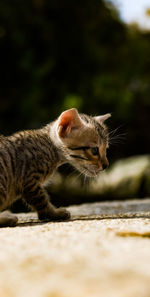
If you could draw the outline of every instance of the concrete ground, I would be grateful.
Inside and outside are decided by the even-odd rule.
[[[12,228],[0,228],[0,297],[99,297],[150,297],[150,199],[119,202],[111,202],[87,204],[77,206],[73,206],[69,208],[72,214],[72,218],[69,222],[47,223],[39,223],[35,213],[19,214],[19,226]]]

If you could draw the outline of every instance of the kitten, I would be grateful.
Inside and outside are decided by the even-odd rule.
[[[84,114],[79,114],[75,107],[63,112],[57,120],[38,130],[32,130],[19,132],[8,137],[0,136],[0,210],[4,210],[20,197],[22,196],[25,201],[37,211],[39,219],[52,221],[63,220],[69,220],[70,214],[65,208],[55,208],[50,202],[48,194],[45,189],[44,186],[56,169],[61,165],[68,162],[81,172],[89,176],[96,176],[98,172],[104,169],[109,165],[106,156],[106,150],[108,146],[108,133],[107,129],[103,123],[106,119],[110,117],[110,114],[96,117],[91,117]],[[17,224],[17,217],[9,212],[5,211],[0,214],[0,226],[13,226]]]

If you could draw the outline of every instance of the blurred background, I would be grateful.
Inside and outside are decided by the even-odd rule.
[[[64,110],[75,106],[80,112],[95,115],[111,112],[113,117],[107,122],[110,131],[117,129],[114,133],[115,138],[108,152],[111,167],[115,165],[116,160],[129,158],[129,164],[132,156],[141,156],[146,158],[150,151],[150,127],[149,123],[150,111],[150,4],[148,0],[135,1],[119,0],[110,1],[96,0],[54,0],[0,0],[0,68],[1,72],[0,85],[0,133],[7,135],[16,131],[26,129],[38,128],[55,119]],[[144,181],[142,176],[140,191],[136,192],[135,196],[144,196],[149,194],[149,190],[145,190],[145,183],[149,189],[149,183]],[[107,198],[114,197],[109,191]],[[102,199],[103,195],[98,195],[98,199]],[[65,173],[64,168],[59,171]],[[126,194],[125,197],[131,196]]]

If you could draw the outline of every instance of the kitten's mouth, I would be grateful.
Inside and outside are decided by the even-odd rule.
[[[85,175],[93,177],[94,175],[96,177],[100,171],[104,170],[99,168],[95,165],[90,165],[89,167],[83,166],[83,167],[86,171],[85,170]]]

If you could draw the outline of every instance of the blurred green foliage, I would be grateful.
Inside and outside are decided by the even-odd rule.
[[[124,126],[119,133],[127,133],[126,138],[122,146],[118,145],[111,149],[112,159],[133,154],[149,153],[150,147],[149,119],[150,114],[150,32],[142,32],[135,26],[127,26],[121,22],[117,11],[113,6],[101,0],[54,0],[0,0],[0,67],[1,71],[0,86],[0,132],[8,134],[21,129],[36,128],[56,118],[64,109],[76,107],[82,112],[93,114],[101,114],[107,112],[112,112],[112,120],[109,120],[109,125],[113,128],[123,124]]]

